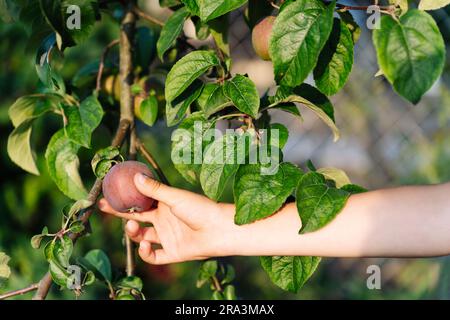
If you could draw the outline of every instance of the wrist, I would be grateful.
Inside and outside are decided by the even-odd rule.
[[[212,257],[215,256],[229,256],[240,255],[240,249],[245,241],[243,237],[242,228],[234,223],[235,209],[235,204],[226,204],[222,203],[217,205],[220,206],[214,228],[208,227],[207,238],[206,236],[205,242],[207,245],[207,255]]]

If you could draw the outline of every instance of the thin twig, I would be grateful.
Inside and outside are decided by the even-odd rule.
[[[135,33],[136,16],[129,7],[121,23],[120,38],[120,79],[121,83],[120,98],[120,119],[130,121],[131,131],[134,127],[133,98],[131,88],[134,79],[133,72],[133,41]],[[129,5],[131,8],[132,4]]]
[[[370,6],[355,6],[340,4],[336,4],[336,8],[337,8],[342,11],[367,11]],[[381,12],[385,12],[389,13],[395,10],[395,5],[383,6],[374,5],[377,6]]]
[[[43,278],[39,282],[37,290],[32,300],[44,300],[48,294],[50,288],[53,282],[51,276],[48,271]],[[128,121],[124,120],[120,121],[118,126],[117,131],[112,141],[111,146],[116,147],[120,147],[125,139],[130,125]],[[96,179],[96,180],[88,195],[88,200],[95,202],[100,194],[101,193],[102,181],[101,179]],[[93,212],[92,207],[79,217],[79,220],[83,222],[83,224],[87,224],[89,219]],[[70,233],[69,238],[74,242],[83,234]]]
[[[134,275],[135,273],[135,252],[134,248],[135,248],[134,244],[128,235],[125,231],[125,228],[127,221],[126,219],[123,219],[122,222],[124,232],[124,236],[126,253],[126,273],[128,277]]]
[[[120,147],[124,141],[127,135],[129,129],[134,130],[134,115],[132,107],[131,81],[132,73],[132,40],[134,36],[135,15],[133,13],[131,7],[134,4],[130,4],[121,25],[121,34],[119,42],[120,46],[120,73],[122,82],[121,87],[121,98],[120,121],[115,135],[110,146],[116,147]],[[41,280],[36,284],[30,286],[30,291],[36,290],[33,300],[41,300],[45,299],[53,283],[51,275],[48,271]],[[96,180],[88,195],[87,199],[95,203],[101,192],[102,184],[101,178]],[[78,219],[86,225],[94,209],[90,208],[83,213]],[[108,51],[112,46],[116,45],[115,40],[107,46],[103,53],[102,60],[104,61]],[[74,243],[83,233],[69,233],[70,238]],[[10,297],[19,294],[21,290],[4,294],[3,296]],[[101,84],[101,74],[103,70],[99,71],[99,75],[97,78],[97,87],[100,79]]]
[[[121,24],[120,41],[120,73],[121,85],[120,108],[120,118],[130,122],[129,160],[135,160],[137,152],[136,139],[136,135],[134,119],[134,101],[131,88],[133,81],[134,83],[133,68],[133,42],[135,35],[136,14],[135,13],[137,8],[134,3],[130,3]],[[126,221],[123,221],[123,232],[125,241],[126,261],[126,273],[128,277],[134,275],[135,264],[134,245],[133,243],[125,231]]]
[[[222,286],[221,285],[216,276],[212,276],[211,279],[213,285],[216,291],[222,292],[223,290]]]
[[[147,149],[143,143],[139,140],[137,140],[137,142],[138,150],[141,154],[150,164],[157,173],[162,183],[167,184],[165,185],[170,185],[170,184],[160,167],[152,155]]]
[[[9,292],[0,296],[0,300],[3,300],[11,297],[25,294],[29,292],[34,291],[38,289],[39,285],[38,283],[34,283],[36,284],[32,284],[25,288]]]
[[[126,272],[127,276],[133,276],[135,272],[135,248],[134,244],[128,235],[125,231],[125,227],[128,220],[124,219],[123,218],[122,223],[124,234],[125,245],[126,253]],[[132,128],[130,131],[129,155],[129,160],[136,160],[137,156],[137,142],[136,129]]]
[[[274,8],[278,10],[280,9],[280,6],[276,5],[273,1],[269,1],[270,5]]]
[[[98,93],[101,89],[101,82],[106,58],[111,48],[118,44],[119,44],[119,40],[117,39],[109,43],[105,48],[101,56],[99,67],[96,80],[96,90]]]
[[[135,6],[133,8],[133,12],[142,19],[146,20],[150,22],[158,25],[162,27],[166,24],[165,23],[150,15],[141,10],[139,7]],[[180,41],[184,44],[191,49],[196,50],[197,50],[197,48],[189,42],[187,38],[183,35],[182,34],[179,38]]]
[[[133,6],[132,9],[133,12],[141,18],[155,24],[160,26],[164,26],[164,22],[163,22],[152,16],[148,14],[143,11],[138,7],[137,6]]]

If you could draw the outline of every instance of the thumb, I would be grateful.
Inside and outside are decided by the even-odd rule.
[[[161,183],[145,175],[139,173],[134,176],[134,182],[139,192],[148,197],[150,197],[165,204],[171,209],[172,213],[189,226],[195,228],[199,228],[202,224],[204,220],[204,213],[214,211],[217,205],[216,203],[201,195],[189,191],[168,186]]]
[[[148,197],[152,198],[156,200],[164,203],[170,207],[174,206],[185,198],[185,194],[187,191],[168,186],[143,174],[139,173],[134,176],[134,181],[135,185],[139,192]]]

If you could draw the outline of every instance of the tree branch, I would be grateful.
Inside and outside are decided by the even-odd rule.
[[[121,23],[120,40],[120,71],[121,85],[120,108],[120,119],[129,121],[130,126],[129,160],[136,160],[136,135],[134,119],[134,99],[132,94],[131,87],[134,81],[133,70],[133,43],[135,36],[135,32],[136,16],[134,12],[136,7],[133,1],[128,5],[126,13]],[[125,231],[126,220],[123,220],[123,224],[126,255],[126,273],[128,277],[134,275],[135,264],[134,245],[133,243]]]
[[[120,119],[130,121],[131,130],[134,126],[133,99],[131,89],[134,80],[133,75],[133,65],[132,61],[133,51],[133,42],[135,31],[135,27],[136,15],[131,11],[132,4],[129,4],[124,17],[121,23],[120,38],[120,78],[121,82],[120,101]]]
[[[49,271],[44,277],[40,280],[38,284],[37,291],[34,295],[33,300],[44,300],[48,294],[50,288],[52,284],[52,279]],[[120,121],[115,135],[112,141],[111,146],[116,147],[120,147],[123,143],[125,139],[130,125],[127,120]],[[95,202],[100,194],[102,187],[102,179],[96,179],[96,180],[87,197],[89,201]],[[86,225],[88,221],[94,210],[95,209],[91,208],[78,218]],[[74,243],[82,234],[69,233],[69,237]]]
[[[34,283],[36,284],[32,284],[25,288],[9,292],[0,296],[0,300],[3,300],[14,296],[26,294],[26,293],[37,290],[39,285],[38,283]]]
[[[162,26],[160,27],[164,26],[164,22],[163,22],[152,16],[148,14],[141,10],[138,6],[134,5],[132,7],[132,11],[141,18],[157,25]]]
[[[341,4],[337,3],[336,6],[337,9],[343,11],[367,11],[370,6],[354,6]],[[374,5],[379,7],[380,11],[385,12],[390,12],[388,13],[395,11],[395,5],[383,6],[379,6],[376,4]]]
[[[106,58],[111,48],[118,44],[119,44],[119,40],[117,39],[115,40],[114,40],[107,45],[104,50],[101,57],[98,71],[96,81],[96,89],[95,89],[98,93],[101,89],[101,83],[104,67]]]
[[[160,167],[152,155],[147,149],[143,143],[138,139],[137,142],[138,150],[145,159],[150,163],[153,168],[157,173],[162,183],[167,184],[165,185],[170,185],[170,184]]]

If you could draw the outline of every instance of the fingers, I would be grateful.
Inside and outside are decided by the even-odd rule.
[[[139,192],[147,196],[158,200],[160,204],[165,204],[176,217],[192,228],[197,229],[204,223],[205,217],[205,212],[210,212],[218,207],[216,203],[201,195],[189,191],[168,186],[146,176],[141,174],[136,174],[134,178],[134,182]]]
[[[148,241],[152,243],[161,243],[161,242],[155,228],[153,227],[141,227],[138,222],[131,220],[127,222],[125,229],[127,234],[131,239],[133,241],[138,243],[144,240]]]
[[[162,264],[167,264],[172,263],[177,261],[171,261],[164,250],[165,249],[155,249],[157,250],[152,249],[151,245],[152,244],[148,241],[143,240],[142,242],[141,240],[139,247],[139,251],[138,251],[141,258],[143,260],[148,263],[153,264],[159,265]]]
[[[102,212],[106,213],[128,220],[133,220],[143,222],[148,222],[152,223],[154,221],[154,217],[155,213],[151,211],[139,213],[124,213],[114,210],[106,200],[107,199],[101,199],[98,203],[98,207]]]
[[[165,185],[158,181],[148,177],[145,175],[139,173],[134,176],[134,182],[139,192],[149,197],[166,204],[169,206],[173,206],[189,197],[192,193],[188,191],[172,187]]]

